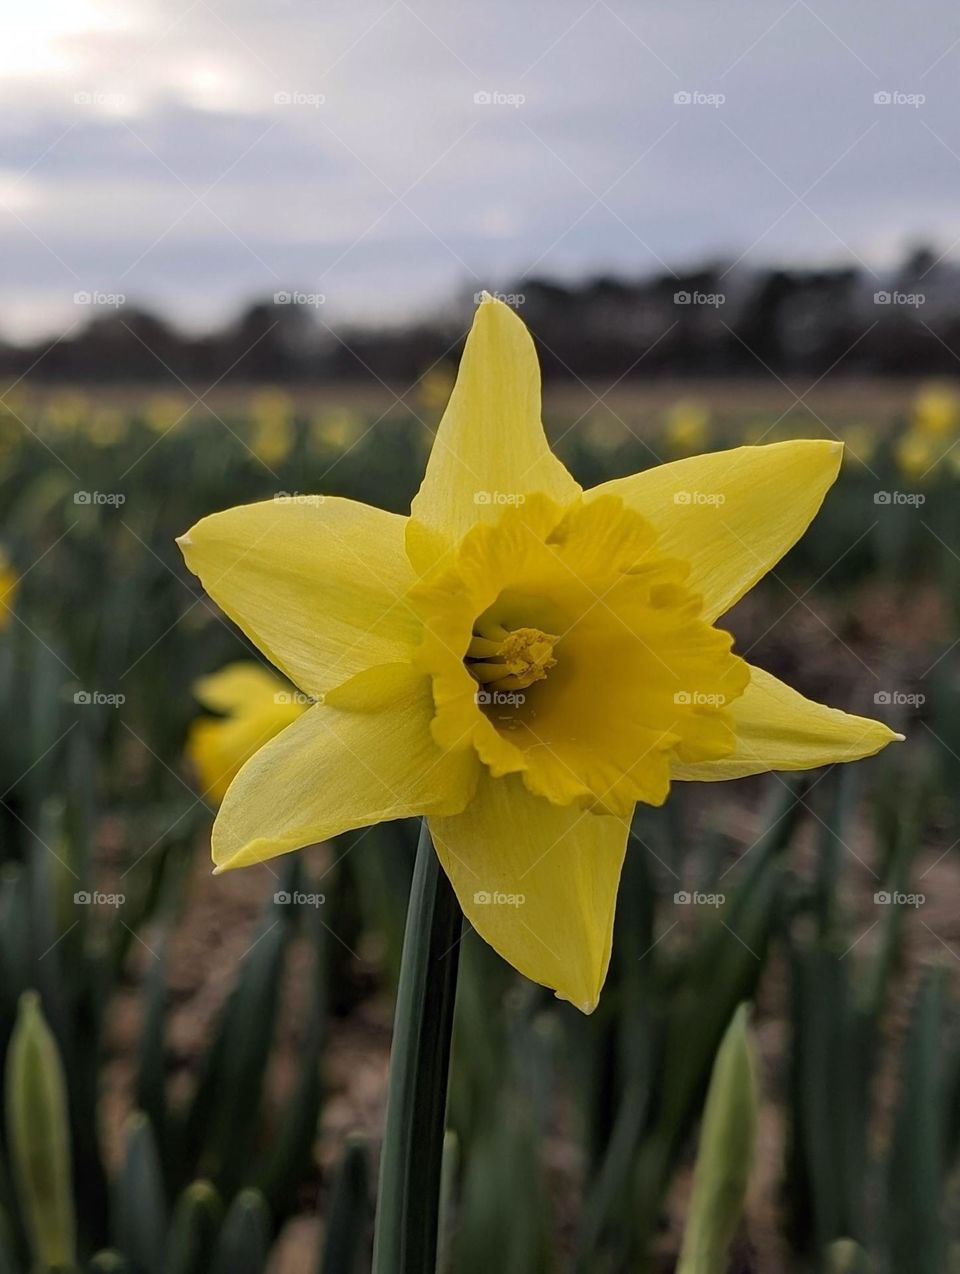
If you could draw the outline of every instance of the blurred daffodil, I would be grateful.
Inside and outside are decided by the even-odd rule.
[[[669,453],[673,456],[686,456],[702,450],[706,447],[709,435],[710,415],[709,409],[704,403],[691,399],[682,399],[671,406],[666,415],[664,437]]]
[[[915,484],[927,478],[937,465],[944,451],[944,444],[931,435],[923,433],[912,427],[898,439],[894,448],[894,456],[899,470],[904,477]]]
[[[0,631],[4,630],[11,624],[13,616],[13,608],[19,588],[19,578],[9,558],[4,550],[0,549]]]
[[[269,467],[282,464],[292,449],[296,438],[292,399],[280,389],[267,389],[256,393],[251,400],[251,415],[253,423],[253,431],[250,446],[255,456]]]
[[[844,444],[844,463],[851,465],[869,465],[875,454],[877,445],[877,436],[874,430],[863,424],[852,424],[845,428],[842,436]]]
[[[635,802],[663,803],[673,781],[728,779],[773,770],[800,770],[872,755],[896,737],[885,725],[816,704],[731,652],[732,638],[715,623],[799,539],[836,477],[843,448],[835,442],[799,441],[682,459],[584,492],[550,450],[540,420],[540,377],[534,345],[523,323],[507,306],[488,297],[480,305],[410,518],[341,498],[286,504],[269,501],[210,515],[179,540],[188,565],[222,607],[298,687],[320,700],[244,765],[225,796],[212,835],[217,870],[239,867],[381,820],[426,814],[436,850],[472,926],[516,968],[588,1012],[596,1005],[609,961],[617,889]]]
[[[187,740],[187,754],[197,773],[205,797],[219,803],[242,766],[264,745],[299,717],[309,705],[308,698],[268,669],[252,661],[234,662],[194,684],[194,696],[203,707],[219,715],[199,717],[192,725]]]
[[[422,376],[417,386],[417,396],[419,401],[427,410],[439,412],[445,407],[452,391],[455,379],[454,369],[447,363],[441,362],[430,369]]]
[[[913,404],[911,415],[912,428],[927,437],[944,440],[952,436],[960,425],[960,395],[949,385],[933,384],[920,391]]]
[[[363,420],[357,413],[343,410],[323,412],[310,421],[310,438],[313,446],[323,449],[331,449],[338,452],[346,451],[361,438],[366,426]]]
[[[190,405],[186,400],[176,395],[167,393],[153,395],[146,400],[143,407],[143,419],[148,428],[161,436],[170,433],[183,423],[190,410]]]
[[[87,436],[95,446],[106,449],[120,444],[125,441],[129,430],[128,418],[125,412],[116,407],[97,407],[91,414],[86,427]]]

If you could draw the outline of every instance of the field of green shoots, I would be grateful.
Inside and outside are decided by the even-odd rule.
[[[728,618],[741,652],[812,697],[885,721],[908,738],[871,761],[830,771],[675,788],[665,808],[638,807],[620,895],[610,975],[598,1010],[588,1018],[516,974],[471,932],[463,937],[442,1198],[440,1270],[464,1274],[609,1274],[815,1271],[935,1274],[960,1269],[960,909],[960,638],[960,397],[948,384],[912,394],[874,389],[869,410],[775,412],[737,405],[737,387],[650,404],[641,394],[562,408],[547,424],[558,453],[585,486],[685,454],[794,436],[842,436],[848,447],[840,479],[802,542]],[[0,1044],[5,1097],[0,1122],[0,1274],[77,1270],[139,1274],[359,1274],[368,1270],[392,1014],[418,826],[391,823],[224,877],[210,877],[209,836],[221,774],[245,744],[200,683],[227,666],[263,660],[186,571],[174,540],[205,513],[252,501],[332,493],[407,512],[450,381],[436,372],[406,398],[375,411],[331,390],[300,403],[275,387],[235,393],[214,410],[165,394],[110,396],[16,385],[0,399]],[[745,1108],[732,1130],[724,1122],[733,1102]]]

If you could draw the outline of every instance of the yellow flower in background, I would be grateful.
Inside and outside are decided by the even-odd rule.
[[[921,390],[912,405],[911,420],[913,428],[922,434],[937,439],[946,439],[955,433],[960,422],[960,396],[954,388],[948,385],[934,384]]]
[[[710,411],[706,404],[692,399],[682,399],[671,406],[666,415],[664,438],[671,455],[678,456],[689,455],[704,449],[709,439]]]
[[[81,431],[89,419],[90,405],[86,397],[78,391],[64,390],[53,394],[44,406],[42,419],[49,431],[65,437]]]
[[[944,452],[944,443],[914,428],[907,431],[897,440],[894,450],[895,461],[902,475],[911,482],[916,483],[926,479],[936,467]]]
[[[0,631],[4,630],[10,626],[13,618],[13,609],[19,588],[19,577],[13,567],[5,551],[0,548]]]
[[[442,362],[429,369],[419,381],[417,387],[417,396],[420,404],[429,410],[439,412],[444,408],[451,394],[455,380],[455,372],[453,367],[446,363]]]
[[[143,419],[149,429],[161,436],[174,430],[184,422],[190,410],[190,405],[186,399],[174,394],[156,394],[147,399],[143,407]]]
[[[875,430],[863,424],[853,424],[845,428],[842,433],[842,438],[844,445],[844,463],[851,465],[868,465],[872,460],[875,454],[877,445],[877,436]]]
[[[219,802],[244,763],[306,710],[309,701],[287,682],[253,660],[233,663],[198,681],[193,688],[195,697],[204,708],[221,715],[200,717],[192,725],[187,739],[186,752],[198,775],[204,796],[214,802]]]
[[[85,433],[96,447],[107,448],[121,444],[127,437],[129,430],[128,419],[126,413],[117,408],[101,407],[93,411],[86,426]]]
[[[288,394],[278,389],[266,389],[254,394],[251,400],[251,414],[253,429],[250,446],[255,456],[267,466],[281,465],[288,456],[294,444],[296,435],[293,414],[293,403]]]
[[[319,701],[244,765],[225,797],[212,834],[217,870],[245,866],[377,821],[425,814],[437,852],[471,926],[516,968],[588,1012],[596,1005],[608,966],[617,889],[635,802],[663,803],[674,780],[723,780],[774,770],[801,770],[872,755],[898,736],[882,724],[816,704],[736,655],[717,621],[799,539],[837,475],[843,447],[833,441],[798,441],[687,458],[583,491],[550,450],[540,420],[540,376],[533,342],[517,315],[490,297],[480,305],[410,518],[341,498],[249,505],[206,517],[179,540],[187,563],[226,612],[294,683]]]
[[[360,439],[366,426],[362,418],[357,413],[344,410],[336,410],[322,413],[314,417],[310,423],[310,437],[312,445],[319,448],[327,448],[340,452],[346,451]]]

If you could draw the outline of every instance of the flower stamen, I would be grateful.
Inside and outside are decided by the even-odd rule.
[[[558,637],[535,628],[523,627],[510,631],[497,624],[484,624],[481,631],[474,631],[464,662],[471,675],[483,686],[495,690],[520,690],[546,678],[548,670],[557,664],[553,654]]]

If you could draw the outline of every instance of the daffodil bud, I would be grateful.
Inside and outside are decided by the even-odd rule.
[[[69,1114],[63,1069],[57,1045],[42,1013],[39,997],[35,991],[27,991],[20,997],[18,1015],[10,1042],[6,1068],[6,1126],[14,1181],[35,1263],[45,1269],[69,1268],[75,1264],[75,1223],[70,1156]]]
[[[759,1099],[755,1058],[748,1030],[747,1005],[743,1004],[735,1012],[714,1061],[703,1121],[691,1201],[677,1274],[724,1274],[728,1266],[728,1250],[742,1213],[754,1157]]]

